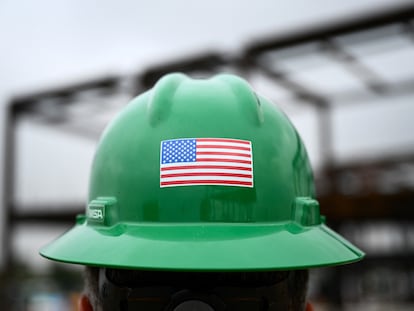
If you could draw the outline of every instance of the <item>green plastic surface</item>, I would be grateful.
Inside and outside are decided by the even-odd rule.
[[[42,255],[53,260],[90,265],[146,269],[203,271],[292,269],[340,264],[360,260],[364,253],[322,224],[315,195],[312,172],[304,145],[296,131],[284,114],[274,104],[254,93],[245,80],[229,75],[221,75],[205,80],[191,79],[181,74],[171,74],[160,80],[153,89],[135,98],[111,123],[103,134],[95,156],[90,180],[89,201],[85,217],[79,217],[77,225],[41,251]],[[184,138],[227,138],[251,141],[253,164],[253,187],[203,185],[160,187],[160,141]]]

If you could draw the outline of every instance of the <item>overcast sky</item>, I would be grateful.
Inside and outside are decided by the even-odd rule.
[[[137,1],[43,0],[36,1],[2,0],[0,4],[0,36],[1,40],[0,77],[0,94],[11,94],[28,89],[46,88],[59,83],[66,84],[84,77],[95,76],[109,72],[115,73],[136,71],[153,63],[185,56],[207,49],[235,50],[255,38],[282,33],[287,30],[317,23],[324,23],[365,13],[384,7],[410,1],[384,0],[315,0],[311,1],[299,0],[282,1],[266,0],[247,1],[233,0],[222,1],[218,0],[201,1],[181,0],[166,1],[156,0]]]

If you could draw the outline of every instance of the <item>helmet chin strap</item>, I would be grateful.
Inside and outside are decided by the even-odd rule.
[[[210,305],[202,301],[198,300],[189,300],[184,302],[183,302],[178,305],[175,307],[174,307],[173,311],[188,311],[192,310],[207,311],[215,311]]]

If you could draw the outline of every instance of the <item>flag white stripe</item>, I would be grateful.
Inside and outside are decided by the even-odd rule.
[[[185,186],[204,185],[211,185],[230,186],[236,186],[234,185],[252,188],[253,186],[253,182],[251,181],[246,184],[241,185],[237,183],[244,183],[246,182],[234,181],[221,181],[215,180],[214,183],[209,183],[205,181],[203,182],[190,181],[186,182],[179,182],[179,186]],[[161,188],[171,187],[175,187],[178,185],[173,183],[162,182]],[[231,184],[234,183],[236,184]]]
[[[252,153],[248,150],[231,149],[219,148],[199,148],[198,147],[197,152],[219,152],[236,153],[245,154],[250,156],[251,154]]]

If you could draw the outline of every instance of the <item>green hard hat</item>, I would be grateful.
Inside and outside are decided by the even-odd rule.
[[[78,216],[76,226],[41,250],[41,255],[53,260],[70,263],[118,268],[187,271],[251,271],[307,268],[348,263],[362,259],[365,254],[325,225],[316,199],[312,172],[304,145],[297,132],[288,119],[274,104],[254,92],[247,82],[233,75],[221,75],[208,79],[194,79],[178,73],[167,75],[158,81],[152,89],[133,99],[107,127],[100,140],[91,170],[89,197],[85,215]]]

